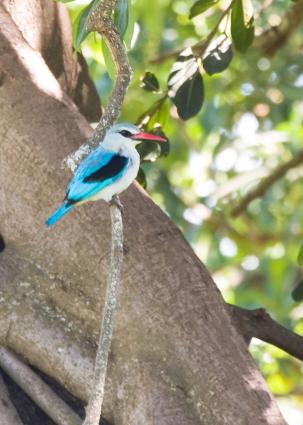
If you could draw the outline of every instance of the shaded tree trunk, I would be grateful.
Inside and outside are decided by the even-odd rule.
[[[51,1],[39,0],[11,2],[7,0],[0,7],[0,221],[0,229],[6,248],[0,255],[0,341],[24,356],[32,364],[49,374],[79,397],[87,401],[98,330],[98,322],[103,303],[110,251],[110,224],[108,207],[102,202],[80,208],[50,231],[43,224],[44,220],[63,198],[65,186],[71,175],[61,167],[63,158],[80,145],[92,130],[71,99],[80,102],[81,111],[89,117],[97,100],[91,87],[91,102],[81,103],[60,77],[66,73],[64,81],[69,78],[73,63],[65,59],[71,53],[70,38],[62,31],[58,37],[58,20],[51,18],[65,13],[62,8]],[[134,185],[121,197],[125,208],[124,222],[126,250],[104,404],[104,414],[113,424],[164,425],[233,424],[237,425],[270,424],[281,425],[285,423],[264,381],[249,354],[243,340],[232,326],[222,298],[210,276],[176,227],[139,187]],[[58,45],[53,49],[55,33]],[[55,71],[61,62],[61,72]]]

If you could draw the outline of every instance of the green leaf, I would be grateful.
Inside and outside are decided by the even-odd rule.
[[[95,0],[93,0],[90,4],[81,10],[81,11],[73,23],[73,45],[76,51],[80,51],[80,46],[89,33],[89,32],[86,27],[89,15]]]
[[[133,38],[134,31],[136,20],[135,18],[134,7],[129,7],[128,10],[128,24],[127,29],[125,33],[123,38],[125,45],[127,49],[130,49]]]
[[[101,42],[102,48],[102,52],[106,68],[109,75],[112,80],[116,79],[115,78],[115,66],[110,52],[104,40],[102,38],[102,44]]]
[[[156,92],[158,92],[160,87],[159,84],[157,77],[152,73],[147,71],[141,80],[140,87],[147,91]]]
[[[205,71],[210,75],[224,71],[229,65],[233,57],[232,45],[229,39],[225,38],[223,40],[219,37],[222,41],[217,42],[216,47],[209,49],[202,61]]]
[[[302,301],[303,299],[303,280],[301,280],[294,289],[291,294],[291,295],[295,302],[296,301]]]
[[[167,156],[170,150],[170,147],[168,139],[160,126],[154,127],[156,128],[151,128],[150,124],[148,123],[141,127],[143,131],[147,131],[153,134],[155,134],[166,138],[167,142],[155,142],[145,141],[137,146],[138,151],[142,162],[153,162],[157,160],[161,156]]]
[[[129,16],[129,0],[118,0],[114,13],[114,23],[116,27],[117,28],[121,38],[123,40],[125,34],[128,26]]]
[[[153,132],[156,134],[165,138],[166,138],[167,141],[163,143],[160,143],[160,148],[161,152],[160,153],[160,157],[165,156],[165,157],[169,155],[170,151],[170,142],[168,138],[160,126]]]
[[[171,70],[168,80],[168,95],[177,108],[178,115],[181,119],[186,120],[196,115],[201,109],[204,99],[204,89],[203,80],[199,70],[196,58],[192,54],[191,49],[187,49],[181,53]]]
[[[140,156],[142,162],[154,162],[161,154],[161,149],[160,144],[146,141],[137,146],[137,149]]]
[[[140,167],[137,175],[136,179],[141,186],[145,189],[147,188],[147,182],[146,175],[142,167]]]
[[[218,3],[218,0],[197,0],[191,8],[189,17],[190,19],[202,13],[211,7]]]
[[[75,0],[55,0],[56,2],[67,3],[74,1]]]
[[[149,120],[147,124],[147,129],[150,130],[160,126],[162,128],[164,128],[167,122],[169,114],[169,105],[167,100],[164,100],[164,102],[161,98],[160,101],[159,108],[155,110],[155,112],[151,115]]]
[[[178,90],[176,94],[172,99],[173,102],[177,108],[178,115],[181,119],[186,120],[196,115],[200,110],[202,106],[204,99],[204,89],[203,80],[201,75],[198,70],[192,77],[185,81],[185,82]]]
[[[302,244],[299,251],[297,259],[298,264],[301,266],[303,265],[303,244]]]
[[[236,0],[232,8],[231,17],[231,33],[234,45],[237,51],[244,53],[248,48],[251,44],[254,38],[254,22],[253,9],[250,0]]]

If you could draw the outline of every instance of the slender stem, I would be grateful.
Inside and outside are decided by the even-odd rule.
[[[247,208],[252,201],[258,198],[263,197],[269,188],[278,180],[284,177],[289,170],[298,166],[303,163],[303,149],[302,151],[297,152],[294,157],[285,163],[281,164],[274,169],[271,174],[264,178],[250,191],[243,197],[237,205],[232,208],[231,213],[231,217],[237,217],[243,213]]]
[[[116,78],[115,85],[107,106],[90,140],[67,158],[65,162],[73,172],[88,153],[89,153],[101,143],[104,137],[106,131],[115,121],[119,114],[132,74],[127,55],[117,30],[112,20],[112,15],[118,0],[100,0],[95,2],[90,13],[87,25],[87,30],[92,31],[97,31],[105,41],[110,52],[115,66],[116,74]],[[111,344],[113,329],[113,317],[117,301],[117,290],[123,257],[123,226],[121,210],[120,210],[121,205],[118,196],[115,203],[111,203],[110,210],[112,230],[111,261],[107,284],[104,309],[95,363],[94,375],[90,397],[86,411],[86,417],[84,425],[98,425],[101,415],[108,359]]]
[[[213,29],[207,37],[205,41],[201,41],[192,46],[191,48],[194,54],[199,57],[202,57],[218,30],[219,26],[225,17],[230,11],[233,5],[234,1],[235,0],[232,0],[230,4],[224,11],[220,17],[217,23]]]
[[[194,55],[198,57],[202,57],[213,38],[217,32],[220,24],[225,17],[230,11],[233,5],[234,0],[232,0],[228,7],[224,10],[214,28],[209,34],[205,40],[202,40],[190,46],[192,51]],[[184,49],[180,49],[165,53],[157,58],[151,60],[150,62],[154,64],[158,64],[164,62],[165,60],[178,57]]]
[[[103,316],[97,351],[95,364],[93,384],[91,396],[86,411],[86,418],[83,425],[98,425],[101,415],[107,366],[111,343],[113,330],[113,317],[117,302],[117,292],[121,267],[123,259],[123,228],[122,215],[118,206],[113,203],[110,207],[112,230],[111,263],[108,277],[105,303],[103,312]]]

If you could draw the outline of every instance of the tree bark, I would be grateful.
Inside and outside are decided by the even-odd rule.
[[[62,160],[88,138],[92,130],[47,65],[39,49],[24,37],[24,30],[12,19],[13,13],[0,6],[0,144],[0,230],[6,246],[0,257],[0,341],[27,358],[29,362],[52,376],[82,399],[87,400],[98,331],[99,311],[104,299],[110,252],[110,231],[108,207],[102,203],[84,206],[74,211],[50,231],[44,225],[44,220],[62,199],[70,175],[61,168]],[[285,424],[273,398],[249,354],[243,340],[233,328],[223,300],[210,276],[176,227],[139,187],[134,185],[123,194],[126,253],[124,263],[104,403],[104,415],[115,425],[137,424],[230,425]],[[36,16],[28,20],[23,19],[23,25],[32,25],[32,19],[41,19]],[[49,1],[42,1],[42,10],[47,13]],[[25,2],[35,4],[35,0]]]

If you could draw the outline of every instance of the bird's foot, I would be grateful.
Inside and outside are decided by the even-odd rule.
[[[120,211],[123,216],[124,214],[124,207],[120,201],[119,197],[116,195],[114,195],[111,200],[110,202],[109,200],[109,205],[114,205],[118,208],[119,208]]]

